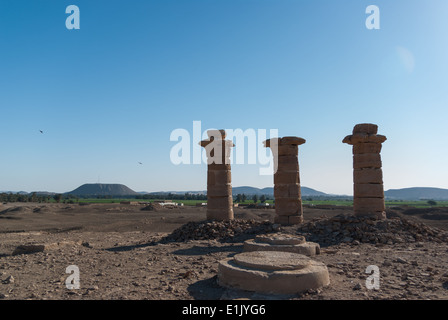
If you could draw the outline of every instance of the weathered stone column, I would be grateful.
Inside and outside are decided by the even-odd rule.
[[[271,148],[274,160],[274,187],[275,209],[276,213],[275,222],[283,225],[303,223],[303,208],[302,206],[299,167],[298,160],[298,146],[307,142],[303,139],[298,137],[284,137],[282,138],[275,138],[264,141],[264,146]]]
[[[383,142],[388,139],[382,135],[377,135],[378,126],[374,124],[357,124],[353,130],[353,134],[344,138],[342,142],[353,146],[353,163],[354,173],[353,177],[354,185],[354,195],[353,200],[354,214],[357,216],[373,216],[379,219],[386,219],[384,195],[382,167],[382,163],[380,154]]]
[[[200,145],[206,149],[208,167],[207,178],[207,219],[222,220],[231,220],[234,218],[233,209],[233,203],[231,181],[230,148],[234,146],[233,142],[229,140],[225,140],[226,134],[224,130],[208,130],[207,133],[210,139],[201,141]]]

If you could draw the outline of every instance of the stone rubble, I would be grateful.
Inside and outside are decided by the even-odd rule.
[[[208,220],[187,223],[163,238],[163,242],[184,242],[192,240],[216,240],[222,242],[236,242],[254,238],[259,234],[267,234],[281,232],[304,236],[307,242],[314,242],[322,246],[329,246],[344,243],[355,245],[363,243],[391,245],[403,243],[434,242],[439,243],[448,241],[448,232],[437,228],[403,218],[395,217],[383,220],[379,220],[371,216],[354,216],[350,214],[341,214],[330,218],[322,217],[299,225],[285,226],[267,221],[245,220],[218,221]]]
[[[223,242],[241,241],[241,238],[249,238],[254,237],[255,234],[276,232],[280,230],[280,225],[266,221],[257,221],[250,219],[252,220],[234,220],[222,221],[208,220],[196,222],[191,222],[187,223],[175,230],[170,234],[163,238],[163,241],[170,242],[182,242],[192,240],[217,240]]]
[[[448,241],[448,232],[443,230],[431,227],[422,223],[414,222],[407,219],[395,217],[383,220],[378,220],[374,217],[364,216],[359,217],[347,214],[343,214],[329,218],[322,218],[302,224],[295,229],[296,233],[305,236],[308,241],[318,242],[322,247],[337,244],[342,242],[354,244],[364,243],[379,244],[387,244],[410,243],[426,241],[435,242],[439,243]]]

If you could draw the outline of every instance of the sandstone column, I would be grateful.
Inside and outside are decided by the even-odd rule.
[[[209,139],[201,141],[200,145],[206,149],[208,167],[207,178],[207,219],[222,220],[231,220],[234,218],[233,209],[233,203],[231,181],[230,148],[234,146],[233,142],[230,140],[225,140],[226,134],[224,130],[208,130],[207,132]]]
[[[344,138],[342,142],[353,146],[353,163],[354,173],[353,177],[354,183],[354,214],[357,216],[373,216],[379,219],[386,219],[384,195],[382,167],[382,163],[380,153],[383,143],[387,138],[382,135],[377,135],[378,126],[374,124],[367,124],[357,124],[353,130],[353,134]]]
[[[307,142],[303,139],[298,137],[284,137],[282,138],[275,138],[264,141],[264,146],[271,148],[274,160],[274,189],[275,207],[276,213],[275,222],[285,225],[292,224],[298,224],[303,222],[303,210],[301,196],[300,177],[299,173],[298,154],[298,146]]]

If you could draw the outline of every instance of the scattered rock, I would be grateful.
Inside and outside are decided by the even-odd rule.
[[[353,290],[361,290],[362,288],[362,287],[358,282],[353,288]]]
[[[11,275],[7,277],[3,282],[5,284],[11,284],[15,282],[15,280],[13,276]]]
[[[404,264],[407,264],[408,262],[404,259],[399,257],[395,259],[395,263],[396,262]]]
[[[82,246],[89,248],[93,248],[93,246],[88,242],[82,242]]]
[[[43,252],[45,248],[45,246],[43,245],[34,245],[30,244],[32,245],[20,245],[13,251],[12,255],[29,254],[39,252]]]
[[[76,246],[81,244],[80,242],[70,241],[59,241],[61,242],[42,244],[32,244],[20,245],[16,247],[12,254],[12,255],[29,254],[52,250],[60,248],[64,246]]]

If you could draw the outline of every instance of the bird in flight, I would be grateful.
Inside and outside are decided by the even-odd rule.
[[[43,133],[43,131],[41,130],[39,130],[42,135]]]
[[[142,162],[137,162],[141,165],[142,165]]]

